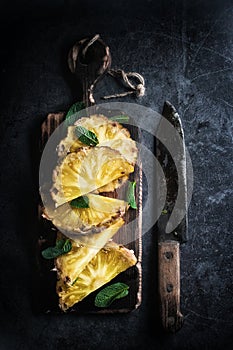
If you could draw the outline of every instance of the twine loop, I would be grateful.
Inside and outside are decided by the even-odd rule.
[[[132,94],[136,94],[136,97],[140,97],[144,96],[145,92],[145,83],[144,79],[142,75],[136,72],[125,72],[121,69],[113,70],[115,69],[108,69],[109,64],[110,66],[111,59],[108,59],[108,65],[104,66],[106,73],[113,77],[118,79],[122,81],[124,86],[130,90],[124,92],[102,97],[102,99],[108,99],[122,97]],[[88,89],[88,101],[92,104],[96,103],[93,95],[94,91],[94,87],[100,78],[100,76],[104,74],[104,72],[97,76]],[[97,34],[87,41],[85,40],[85,46],[82,50],[82,56],[85,58],[88,49],[98,40],[100,40],[100,36],[101,35]],[[75,70],[78,53],[78,50],[75,46],[76,52],[73,47],[72,56],[72,63],[69,62],[69,67],[71,64],[71,71],[74,72]],[[106,47],[106,56],[110,57],[109,49],[110,48]],[[131,81],[130,78],[134,78]],[[83,39],[82,43],[84,42]]]
[[[137,96],[140,97],[144,96],[145,92],[145,88],[143,84],[139,84],[136,86],[137,92]]]
[[[130,94],[136,94],[137,97],[141,97],[144,96],[145,92],[145,81],[142,75],[136,72],[125,72],[121,69],[116,70],[110,69],[108,72],[108,74],[115,78],[122,79],[125,86],[131,89],[132,90],[107,96],[101,97],[104,99],[108,99],[122,97],[126,96]],[[139,83],[135,85],[134,83],[129,80],[129,78],[136,78],[139,82]]]

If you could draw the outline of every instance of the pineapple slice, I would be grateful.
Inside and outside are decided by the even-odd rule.
[[[108,147],[102,147],[96,148],[85,148],[76,153],[69,153],[56,168],[54,171],[53,178],[54,184],[51,190],[52,197],[56,204],[58,206],[70,201],[75,198],[86,194],[95,190],[123,176],[131,173],[134,171],[134,167],[128,162],[122,156],[119,152]]]
[[[76,126],[82,126],[94,132],[98,132],[98,137],[99,141],[105,140],[106,138],[109,139],[117,138],[117,139],[121,138],[130,137],[130,135],[129,131],[116,121],[113,121],[109,119],[103,115],[99,114],[97,114],[89,117],[85,117],[77,120],[74,124]]]
[[[95,190],[94,193],[113,192],[111,191],[113,191],[121,186],[128,180],[128,175],[121,177],[115,180],[114,180],[106,185],[103,186]]]
[[[89,204],[89,208],[76,208],[72,207],[69,203],[65,203],[54,210],[50,208],[46,208],[44,215],[48,220],[52,220],[53,224],[66,235],[72,238],[76,239],[77,234],[83,233],[81,234],[94,233],[99,232],[105,229],[110,226],[113,220],[124,215],[126,210],[128,209],[128,203],[124,201],[113,198],[106,197],[94,194],[88,194],[87,197]]]
[[[134,165],[136,161],[137,157],[137,150],[135,141],[130,138],[126,139],[116,139],[103,141],[100,145],[97,145],[97,147],[100,146],[104,146],[109,147],[116,150],[120,152],[129,163]]]
[[[94,257],[77,277],[72,286],[67,286],[62,279],[58,280],[57,285],[57,292],[59,296],[59,304],[62,310],[66,310],[82,300],[88,295],[110,281],[123,271],[136,264],[137,260],[133,252],[124,247],[113,242],[109,242]]]
[[[114,235],[120,228],[124,223],[123,219],[119,218],[109,227],[101,232],[100,233],[90,234],[89,235],[76,237],[76,239],[72,241],[72,247],[71,251],[66,254],[60,256],[55,260],[55,264],[58,272],[59,279],[66,284],[71,286],[77,277],[82,271],[89,262],[99,251]]]
[[[129,131],[117,122],[110,120],[102,115],[93,115],[89,117],[82,118],[76,121],[75,126],[68,126],[67,137],[60,142],[57,149],[59,157],[64,157],[70,152],[77,152],[81,148],[85,146],[82,142],[78,140],[75,134],[75,130],[77,126],[81,126],[95,133],[98,139],[99,143],[96,147],[100,147],[105,146],[118,150],[125,158],[130,164],[135,164],[137,156],[137,150],[136,146],[135,141],[131,139]]]

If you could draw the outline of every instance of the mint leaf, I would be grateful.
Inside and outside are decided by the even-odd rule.
[[[89,208],[89,198],[86,196],[81,196],[79,197],[78,197],[74,199],[70,202],[70,205],[74,208]]]
[[[106,287],[103,289],[96,295],[95,300],[95,306],[100,307],[108,307],[114,300],[119,299],[124,297],[129,294],[128,293],[129,286],[123,283],[120,282],[116,283]]]
[[[58,240],[56,242],[56,246],[54,246],[60,250],[63,249],[64,243],[65,245],[65,240],[63,239]]]
[[[65,117],[65,119],[67,126],[72,125],[74,124],[77,119],[77,116],[75,114],[84,109],[85,109],[85,104],[81,101],[74,103],[69,109]]]
[[[74,103],[69,109],[65,117],[65,119],[67,119],[74,114],[79,112],[80,111],[85,108],[85,104],[81,101]]]
[[[42,256],[46,259],[53,259],[61,255],[68,253],[72,248],[72,244],[70,240],[68,239],[60,239],[62,240],[57,240],[56,245],[57,246],[52,247],[48,247],[48,248],[42,251]]]
[[[60,255],[61,250],[56,247],[48,247],[48,248],[42,251],[42,256],[46,259],[53,259]]]
[[[128,289],[123,290],[120,294],[119,294],[114,298],[116,299],[120,299],[128,295],[129,293]]]
[[[137,209],[136,199],[135,198],[135,194],[136,182],[129,182],[127,193],[127,200],[132,209]]]
[[[75,133],[78,139],[83,143],[89,146],[96,146],[99,142],[97,137],[93,132],[89,130],[84,127],[80,126],[77,126],[75,130]]]
[[[67,239],[64,244],[62,248],[63,254],[65,254],[69,252],[72,248],[72,244],[70,240],[68,239]]]
[[[129,116],[125,115],[118,115],[116,116],[110,117],[109,119],[113,120],[111,121],[116,121],[120,123],[123,122],[121,123],[128,122],[129,120]]]

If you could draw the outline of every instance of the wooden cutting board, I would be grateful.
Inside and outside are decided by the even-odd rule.
[[[97,291],[92,293],[83,300],[72,307],[66,312],[84,313],[125,313],[135,309],[141,304],[142,274],[141,268],[142,252],[142,168],[139,154],[138,166],[136,164],[134,173],[130,175],[130,181],[136,181],[136,192],[137,210],[129,209],[124,217],[126,223],[136,219],[136,227],[135,231],[130,233],[133,237],[133,241],[125,246],[133,250],[138,261],[136,265],[130,268],[105,285],[106,286],[115,282],[123,282],[129,285],[129,293],[127,297],[114,301],[109,308],[101,309],[94,306],[94,299]],[[56,293],[56,272],[52,270],[54,266],[53,261],[44,259],[41,255],[41,251],[49,245],[54,245],[56,238],[57,229],[47,220],[41,216],[41,203],[39,203],[39,224],[37,254],[38,280],[37,295],[37,311],[42,312],[63,313],[58,306],[58,297]],[[64,119],[64,113],[53,113],[48,115],[41,127],[40,144],[40,153],[42,153],[47,141],[52,133],[60,124]],[[136,126],[126,125],[132,137],[135,141],[140,142],[140,131]],[[117,233],[117,243],[120,243],[121,239],[126,233],[127,227],[124,225]],[[118,193],[118,198],[123,198],[127,187],[123,185]],[[116,197],[116,192],[113,192],[107,196]]]

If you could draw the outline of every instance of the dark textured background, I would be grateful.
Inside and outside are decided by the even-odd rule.
[[[0,275],[1,327],[0,349],[149,349],[232,349],[233,331],[232,238],[232,169],[233,99],[232,76],[233,46],[233,6],[231,1],[122,1],[64,1],[12,1],[0,2],[1,101],[0,106],[1,134],[1,201],[1,271]],[[79,92],[74,89],[66,65],[67,50],[77,39],[99,32],[110,47],[113,58],[113,66],[140,72],[146,79],[146,96],[137,102],[160,111],[164,100],[169,99],[178,109],[183,121],[187,145],[193,161],[195,186],[189,213],[189,226],[190,240],[182,249],[181,258],[182,310],[185,316],[185,323],[182,330],[175,335],[165,335],[159,326],[154,325],[157,321],[155,244],[152,231],[143,237],[143,302],[138,310],[128,315],[102,316],[65,316],[36,315],[32,312],[34,265],[33,237],[36,231],[36,213],[37,197],[36,180],[37,168],[32,160],[33,150],[36,146],[36,131],[47,112],[65,110],[76,100]],[[102,82],[97,90],[101,94],[110,93],[112,85]]]

